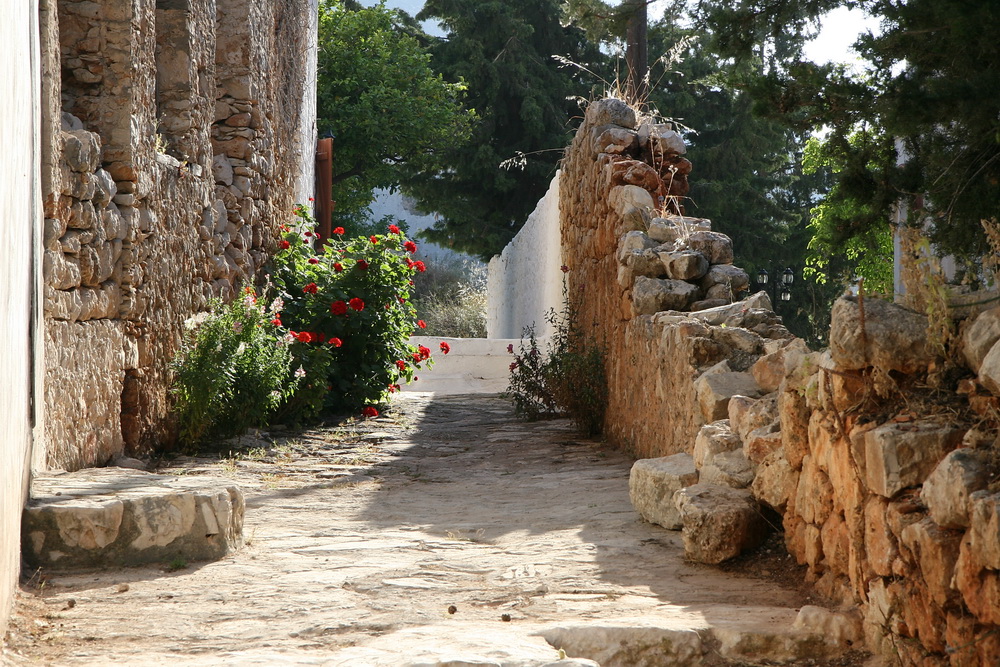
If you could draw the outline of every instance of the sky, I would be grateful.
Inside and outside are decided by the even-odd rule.
[[[823,63],[832,61],[852,63],[857,61],[856,55],[850,50],[850,46],[862,31],[877,29],[877,21],[864,15],[862,11],[839,8],[827,14],[822,21],[822,29],[818,37],[806,46],[806,56],[817,62]],[[412,15],[416,15],[423,8],[424,0],[387,0],[387,5],[401,9]],[[661,17],[670,4],[670,0],[658,0],[650,5],[648,12],[651,19]],[[433,22],[425,22],[424,29],[433,34],[442,34]],[[362,0],[362,4],[369,6],[377,5],[377,0]]]

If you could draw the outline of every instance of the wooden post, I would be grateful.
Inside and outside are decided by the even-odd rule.
[[[329,238],[332,232],[332,214],[335,202],[332,201],[333,151],[333,138],[324,138],[318,140],[316,153],[315,214],[317,222],[317,231],[324,242]]]

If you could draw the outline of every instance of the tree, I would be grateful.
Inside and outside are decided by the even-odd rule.
[[[836,204],[828,214],[823,232],[836,247],[887,225],[895,206],[902,203],[912,212],[911,221],[930,225],[931,236],[942,251],[975,258],[987,250],[979,220],[996,216],[1000,199],[1000,61],[993,28],[1000,20],[1000,5],[994,2],[966,2],[962,0],[909,0],[905,3],[886,0],[725,0],[701,0],[699,20],[716,35],[719,53],[741,61],[757,57],[766,64],[762,73],[747,85],[760,111],[801,132],[829,127],[826,151],[838,162]],[[802,58],[801,46],[809,28],[825,11],[840,6],[860,6],[881,18],[882,34],[863,36],[856,46],[873,68],[857,75],[831,65],[817,65]]]
[[[373,189],[397,187],[403,165],[413,170],[438,170],[444,168],[444,152],[467,139],[475,115],[461,107],[464,87],[461,81],[447,82],[430,67],[430,55],[419,41],[413,21],[382,3],[372,8],[348,7],[338,0],[324,0],[319,15],[318,102],[318,132],[334,135],[334,196],[339,226],[363,214],[373,199]]]
[[[442,155],[443,170],[409,169],[403,190],[417,201],[419,209],[439,214],[439,222],[423,235],[431,241],[489,259],[511,240],[545,192],[564,148],[571,139],[571,119],[581,114],[573,97],[589,95],[589,87],[581,78],[579,70],[563,68],[552,56],[564,56],[589,67],[603,58],[578,28],[562,25],[558,0],[428,0],[418,19],[438,19],[449,33],[432,46],[434,67],[452,81],[463,81],[467,87],[467,104],[480,115],[468,143],[451,145]]]

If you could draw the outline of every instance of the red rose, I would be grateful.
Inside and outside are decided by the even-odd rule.
[[[427,327],[425,321],[421,320],[418,320],[417,322],[417,326],[422,329]]]
[[[300,342],[309,343],[313,341],[313,335],[309,332],[291,332],[294,337]]]
[[[345,315],[347,312],[347,303],[341,300],[342,301],[337,301],[331,304],[331,312],[336,315]]]
[[[414,268],[419,272],[424,272],[426,271],[426,267],[423,261],[416,261],[414,264]]]
[[[400,304],[404,304],[406,301],[406,299],[402,297],[398,297],[398,301]]]
[[[366,260],[362,259],[357,261],[356,266],[357,268],[361,270],[366,270],[369,266],[369,264]]]
[[[317,264],[319,263],[319,259],[314,257],[313,258],[309,258],[308,261],[309,264]]]
[[[417,353],[415,353],[411,355],[411,357],[414,361],[414,363],[418,364],[422,361],[421,356]]]
[[[365,305],[363,300],[357,297],[351,298],[349,304],[352,309],[359,312],[364,310]]]
[[[396,234],[400,234],[401,232],[400,228],[395,225],[389,225],[388,228],[389,233]]]
[[[310,294],[316,294],[318,291],[318,286],[314,282],[308,284],[302,288],[303,292]]]
[[[372,244],[376,244],[378,243],[378,239],[377,236],[372,235],[369,240]]]
[[[277,326],[281,326],[281,321],[279,316],[276,316],[275,318],[271,320],[271,324]]]
[[[415,243],[411,241],[405,241],[404,246],[405,250],[411,253],[416,253],[417,247]]]
[[[312,236],[312,232],[308,231],[304,232],[304,237],[308,238]]]
[[[345,231],[343,227],[336,227],[332,232],[333,234],[342,235],[346,232]]]
[[[422,360],[428,359],[431,353],[429,348],[421,345],[418,348],[419,355]]]
[[[287,249],[290,247],[290,243],[286,240],[281,240],[280,245],[281,249]]]
[[[378,417],[379,413],[376,408],[371,406],[367,406],[363,409],[362,414],[367,418],[373,418]]]
[[[340,272],[343,271],[343,267],[341,263],[337,262],[333,263],[333,267],[336,272]]]
[[[445,354],[448,354],[450,351],[450,345],[446,342],[442,341],[439,346],[441,351]]]
[[[397,360],[395,363],[398,368],[400,371],[404,371],[406,367],[406,362],[403,360]]]
[[[331,337],[328,342],[328,344],[332,345],[337,348],[341,347],[342,345],[342,340],[336,337]]]

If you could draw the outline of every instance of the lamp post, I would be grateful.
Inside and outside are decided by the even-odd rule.
[[[791,300],[791,286],[795,279],[794,271],[789,267],[782,269],[774,269],[775,280],[771,280],[771,276],[766,269],[762,268],[757,272],[757,283],[760,289],[764,289],[772,298],[772,306],[777,310],[779,301],[783,302],[787,302]]]

